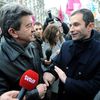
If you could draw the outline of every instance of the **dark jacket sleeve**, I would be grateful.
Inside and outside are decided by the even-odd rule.
[[[35,90],[29,91],[26,93],[26,100],[39,100],[40,99],[39,94],[37,89],[33,89]]]

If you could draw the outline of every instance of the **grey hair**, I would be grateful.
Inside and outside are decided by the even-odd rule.
[[[15,30],[19,30],[21,25],[21,20],[20,20],[23,16],[32,15],[32,13],[29,9],[22,5],[17,3],[8,3],[10,4],[5,4],[5,5],[1,7],[0,12],[0,26],[2,31],[2,35],[9,37],[11,37],[8,32],[8,29],[11,27],[15,29]]]

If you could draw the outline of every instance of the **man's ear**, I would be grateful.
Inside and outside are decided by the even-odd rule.
[[[94,22],[90,22],[88,26],[88,31],[91,31],[94,27]]]
[[[17,38],[18,36],[16,31],[14,30],[16,29],[10,28],[9,27],[8,32],[13,38]]]

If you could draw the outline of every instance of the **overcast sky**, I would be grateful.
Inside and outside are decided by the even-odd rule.
[[[63,10],[64,10],[66,6],[67,0],[44,0],[45,4],[45,8],[48,9],[52,8],[53,7],[57,7],[59,10],[61,4]]]
[[[69,0],[44,0],[45,4],[45,9],[49,9],[53,7],[57,7],[59,10],[60,6],[61,5],[63,11],[65,11],[67,2]],[[89,0],[80,0],[82,4],[83,7],[86,7],[86,3],[87,4]]]
[[[58,10],[60,7],[61,4],[62,11],[65,13],[66,9],[66,5],[68,0],[44,0],[45,5],[45,9],[49,9],[48,10],[53,7],[56,7]],[[86,6],[92,3],[89,3],[93,0],[80,0],[81,4],[82,4],[82,8],[89,8]],[[98,14],[100,18],[100,15],[97,13],[97,18],[98,16]],[[96,5],[95,7],[97,7]]]

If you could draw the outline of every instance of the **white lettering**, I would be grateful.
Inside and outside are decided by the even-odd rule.
[[[33,84],[37,81],[35,80],[30,77],[26,75],[25,76],[25,80],[31,83],[32,84]]]

